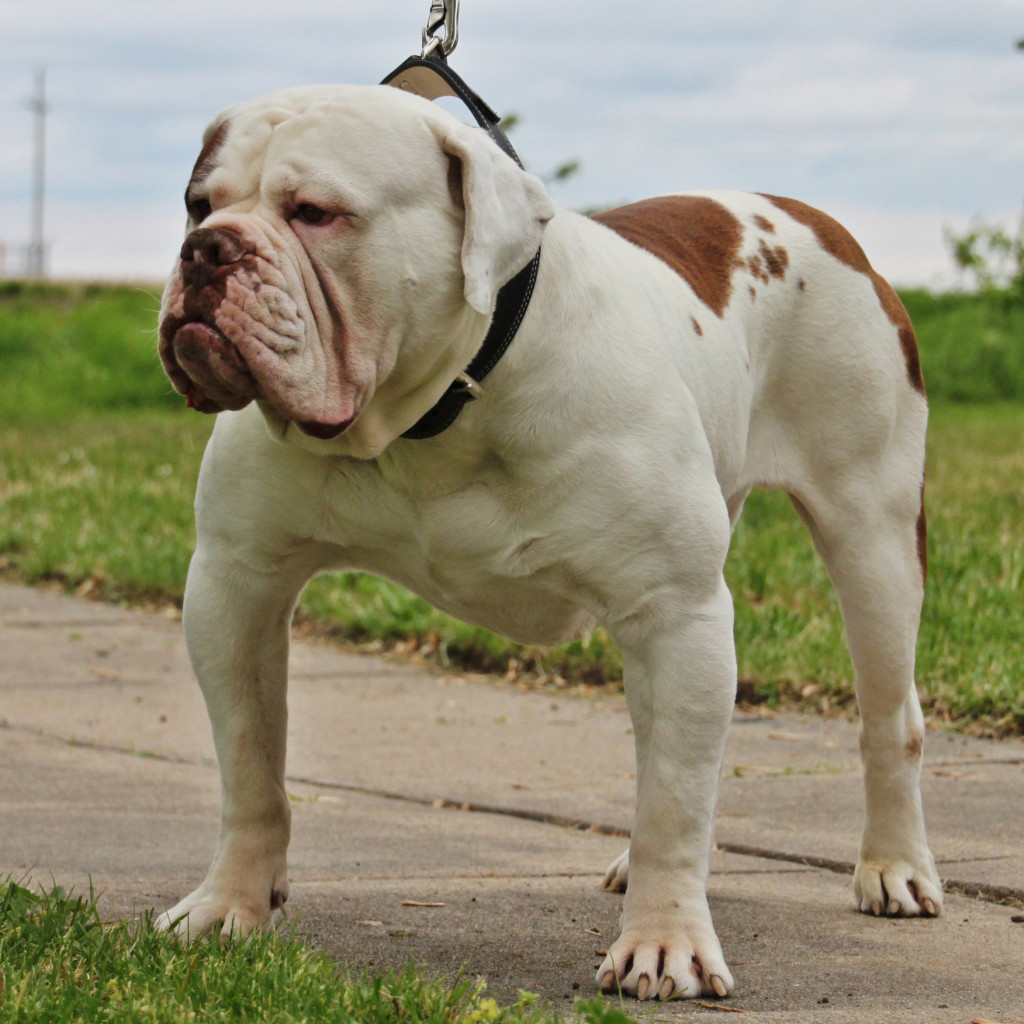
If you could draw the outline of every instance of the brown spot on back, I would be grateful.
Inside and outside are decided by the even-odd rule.
[[[897,330],[907,369],[908,379],[912,387],[923,395],[925,390],[916,337],[910,318],[895,292],[885,279],[874,271],[861,247],[845,228],[828,215],[798,200],[766,195],[767,199],[794,219],[812,230],[822,248],[841,262],[858,272],[865,274],[871,281],[884,311]]]
[[[788,198],[766,195],[767,199],[794,219],[808,227],[812,230],[823,248],[840,261],[860,272],[871,275],[872,269],[861,247],[845,228],[826,214],[800,201]]]
[[[211,133],[204,140],[204,144],[194,166],[186,191],[186,201],[191,196],[193,189],[203,183],[212,171],[218,154],[225,140],[230,129],[230,121],[225,120]]]
[[[692,326],[695,332],[698,336],[703,336],[703,330],[699,322],[695,318],[691,317]]]
[[[687,281],[699,299],[721,318],[729,302],[732,288],[731,276],[742,242],[742,228],[739,221],[725,206],[710,198],[695,196],[671,196],[645,200],[598,214],[594,219],[617,233],[622,237],[659,258]]]
[[[756,226],[767,233],[774,233],[775,229],[774,224],[764,216],[756,214],[753,219]]]

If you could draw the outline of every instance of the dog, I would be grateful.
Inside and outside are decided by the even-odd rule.
[[[158,348],[167,374],[191,407],[219,415],[202,463],[196,502],[197,547],[188,574],[183,621],[190,656],[209,710],[222,781],[223,805],[218,847],[205,882],[162,917],[163,926],[191,936],[220,924],[225,935],[273,924],[286,900],[290,810],[284,785],[288,626],[303,585],[322,570],[363,570],[397,581],[450,614],[528,644],[557,645],[603,625],[620,648],[637,755],[637,803],[629,850],[609,868],[604,885],[625,891],[620,933],[597,972],[598,987],[644,998],[726,996],[734,985],[712,922],[705,891],[718,781],[737,682],[731,597],[722,576],[731,533],[752,487],[786,490],[830,573],[845,620],[861,711],[866,817],[853,890],[860,911],[887,916],[937,916],[943,896],[925,834],[919,786],[924,724],[914,684],[915,645],[926,571],[923,483],[927,404],[913,328],[899,300],[847,232],[829,217],[795,200],[734,192],[689,193],[642,201],[590,218],[556,207],[540,180],[525,172],[486,135],[419,97],[386,86],[293,88],[225,109],[209,127],[186,193],[188,233],[163,297]],[[486,339],[500,294],[539,254],[529,302],[515,313],[515,336],[482,383],[464,374]],[[432,436],[416,436],[416,425],[456,391],[464,392],[454,421]]]

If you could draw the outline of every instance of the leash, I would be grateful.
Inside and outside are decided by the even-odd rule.
[[[427,24],[423,31],[421,53],[410,57],[382,80],[381,84],[403,89],[430,100],[449,95],[460,100],[495,143],[522,168],[522,163],[499,124],[500,116],[448,66],[447,59],[458,43],[459,0],[432,0]],[[540,248],[532,260],[498,291],[489,330],[479,350],[464,371],[460,373],[435,405],[402,436],[409,439],[423,439],[436,436],[452,424],[467,403],[483,395],[482,381],[498,362],[511,343],[525,314],[532,295],[540,260]]]

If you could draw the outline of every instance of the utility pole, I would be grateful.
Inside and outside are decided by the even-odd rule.
[[[38,68],[35,75],[35,94],[28,104],[34,115],[34,158],[33,173],[31,238],[28,251],[27,270],[29,277],[44,277],[46,273],[46,254],[44,234],[45,158],[45,119],[47,111],[45,95],[45,69]]]

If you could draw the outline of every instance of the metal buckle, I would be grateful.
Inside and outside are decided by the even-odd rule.
[[[470,399],[473,400],[480,398],[485,394],[485,390],[482,385],[464,371],[459,373],[455,381],[451,387],[454,392],[467,394]]]
[[[427,24],[422,33],[422,58],[429,57],[439,46],[445,59],[455,49],[458,39],[459,0],[432,0]],[[444,33],[443,39],[437,35],[438,30],[443,28]]]

